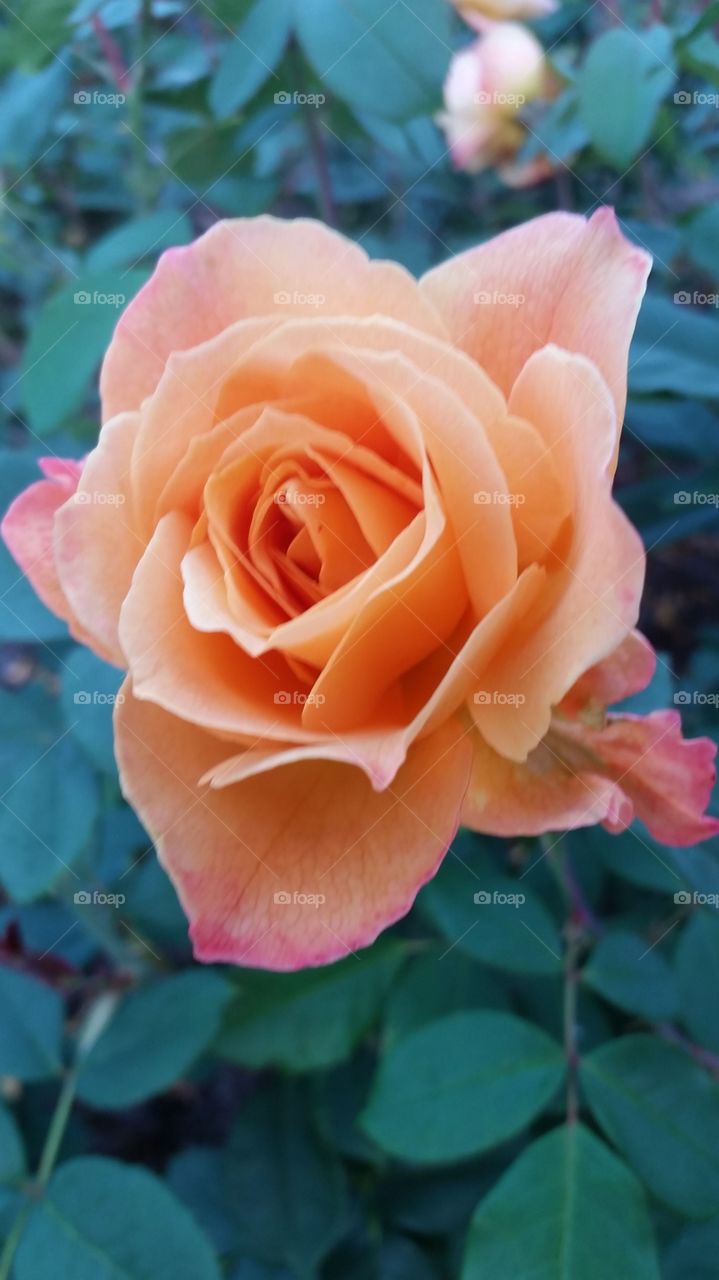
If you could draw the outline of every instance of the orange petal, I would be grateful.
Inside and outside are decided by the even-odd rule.
[[[91,638],[87,643],[118,666],[127,666],[116,635],[121,606],[129,588],[134,570],[144,550],[144,539],[137,534],[133,498],[130,486],[130,456],[137,428],[137,414],[123,414],[104,425],[97,445],[85,462],[76,494],[57,514],[54,527],[54,549],[60,583],[72,609]]]
[[[537,835],[554,830],[570,830],[608,820],[617,831],[626,828],[632,820],[632,804],[617,784],[597,770],[573,771],[548,744],[540,744],[522,764],[498,755],[477,732],[472,739],[474,752],[472,774],[462,811],[462,823],[476,831],[500,836]]]
[[[574,716],[579,715],[585,709],[602,709],[619,702],[645,689],[651,681],[656,668],[656,655],[650,643],[637,630],[629,633],[625,639],[611,655],[591,668],[579,678],[560,705],[562,713]]]
[[[408,911],[419,889],[435,872],[455,832],[470,765],[470,748],[462,729],[454,722],[416,744],[391,789],[377,794],[361,771],[345,764],[309,760],[274,769],[217,792],[201,787],[198,779],[221,760],[227,747],[203,732],[133,697],[128,687],[126,699],[116,710],[117,752],[124,792],[157,844],[160,860],[175,884],[188,917],[197,959],[285,970],[327,963],[371,943],[379,932]]]
[[[552,448],[553,456],[561,465],[564,450],[573,467],[573,539],[551,573],[538,610],[529,615],[511,643],[486,673],[485,691],[496,696],[473,709],[479,727],[487,742],[501,754],[520,762],[545,737],[553,709],[585,671],[615,651],[636,622],[643,581],[645,557],[641,539],[612,498],[610,475],[615,419],[609,391],[591,362],[552,347],[533,354],[517,381],[510,402],[510,410],[531,421]]]
[[[623,237],[612,209],[602,208],[589,219],[561,212],[538,217],[452,259],[427,273],[419,285],[443,316],[457,345],[470,354],[507,394],[531,353],[551,342],[592,359],[604,375],[614,397],[618,422],[622,422],[626,397],[628,350],[651,263],[650,258]]]
[[[170,355],[199,345],[241,319],[268,316],[281,323],[289,314],[358,315],[384,314],[407,320],[430,333],[445,335],[443,323],[408,272],[395,263],[370,261],[361,247],[320,223],[305,219],[286,221],[269,216],[219,222],[191,245],[169,249],[162,256],[152,277],[123,313],[104,361],[101,378],[103,421],[126,409],[136,409],[155,389]]]

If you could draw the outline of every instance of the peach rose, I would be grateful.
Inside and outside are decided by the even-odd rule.
[[[606,208],[592,218],[547,214],[437,268],[418,283],[396,264],[369,261],[357,246],[315,222],[261,218],[220,223],[190,247],[170,249],[119,322],[101,374],[104,426],[85,465],[46,462],[46,477],[17,498],[4,522],[4,538],[43,599],[67,620],[74,635],[129,672],[114,723],[123,791],[143,820],[186,908],[198,958],[285,969],[326,962],[364,945],[408,910],[420,886],[434,874],[461,820],[482,831],[521,833],[600,822],[617,831],[639,814],[658,838],[690,843],[719,829],[703,812],[711,783],[711,747],[682,741],[673,714],[607,719],[604,707],[649,680],[652,653],[633,633],[645,571],[641,539],[611,497],[612,476],[625,400],[627,351],[650,262],[623,238]]]
[[[490,24],[487,33],[452,57],[444,88],[444,110],[436,117],[445,132],[453,163],[457,168],[476,173],[489,166],[498,166],[500,174],[511,185],[526,185],[546,176],[551,170],[545,157],[521,167],[511,164],[528,136],[520,115],[526,104],[550,95],[551,81],[542,46],[527,28],[515,23]]]

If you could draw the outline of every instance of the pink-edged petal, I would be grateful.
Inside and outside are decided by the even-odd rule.
[[[650,683],[655,673],[657,660],[652,646],[640,632],[634,631],[629,633],[625,639],[613,653],[582,675],[562,701],[561,709],[565,714],[576,715],[587,709],[603,709],[644,690]]]
[[[705,814],[716,776],[714,762],[717,746],[707,738],[688,740],[682,737],[680,714],[672,710],[661,710],[645,716],[611,716],[604,730],[574,730],[583,747],[600,760],[605,773],[617,783],[633,803],[635,814],[659,842],[676,846],[689,846],[719,834],[719,819]]]
[[[552,213],[536,218],[452,259],[427,273],[419,284],[443,316],[457,345],[475,358],[507,395],[531,353],[550,343],[590,357],[601,370],[613,394],[619,423],[623,417],[626,395],[628,349],[652,261],[621,234],[612,209],[602,208],[589,220],[569,213]]]
[[[522,764],[498,755],[485,741],[478,732],[473,738],[473,769],[462,812],[462,824],[482,833],[508,837],[533,836],[556,830],[569,830],[608,821],[616,831],[624,829],[632,822],[633,805],[619,786],[600,772],[589,770],[573,770],[549,744],[541,743]]]
[[[127,665],[118,640],[118,626],[121,607],[130,585],[133,573],[144,549],[144,539],[138,534],[130,478],[130,457],[137,429],[137,414],[123,414],[104,425],[97,445],[85,462],[76,492],[58,513],[54,526],[54,553],[60,583],[74,613],[88,636],[91,647],[122,668]]]
[[[125,701],[116,708],[117,752],[124,792],[157,844],[159,857],[175,885],[189,919],[197,958],[286,971],[330,962],[371,943],[381,931],[408,911],[420,887],[434,874],[457,828],[461,799],[467,785],[471,753],[464,730],[454,721],[416,744],[390,789],[378,794],[360,770],[327,760],[292,763],[217,791],[200,786],[199,779],[222,760],[226,745],[133,696],[128,686]]]
[[[291,315],[387,315],[404,319],[441,337],[446,331],[430,300],[423,298],[410,274],[393,262],[372,262],[359,246],[318,222],[305,219],[286,221],[269,216],[221,221],[192,244],[165,251],[153,275],[121,316],[103,365],[101,381],[104,420],[123,410],[135,409],[154,391],[171,353],[187,350],[218,334],[236,321],[270,315],[281,322]]]
[[[31,485],[16,497],[5,514],[0,529],[5,542],[16,561],[44,604],[58,616],[72,626],[77,624],[58,578],[53,549],[53,534],[55,515],[74,493],[82,470],[82,462],[69,459],[44,458],[39,460],[39,466],[47,478]]]

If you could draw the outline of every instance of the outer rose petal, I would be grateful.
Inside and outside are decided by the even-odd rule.
[[[716,746],[708,739],[684,740],[678,713],[668,710],[643,716],[610,717],[605,729],[593,729],[581,723],[557,720],[546,740],[521,765],[499,756],[477,735],[474,741],[474,767],[462,814],[463,823],[482,832],[499,835],[536,835],[552,830],[571,829],[600,822],[616,834],[639,817],[655,839],[667,845],[688,846],[719,834],[719,820],[704,814],[714,783]]]
[[[652,712],[647,716],[612,716],[605,730],[578,729],[574,738],[598,758],[607,774],[616,780],[633,804],[635,813],[657,840],[668,845],[687,846],[719,834],[719,820],[704,814],[715,780],[714,760],[717,748],[708,738],[685,740],[682,736],[680,714],[672,710]]]
[[[136,409],[155,388],[171,354],[198,345],[241,319],[273,316],[280,322],[292,314],[357,316],[379,314],[405,320],[436,336],[447,336],[444,325],[409,273],[393,262],[371,262],[361,248],[321,223],[306,219],[286,221],[269,216],[219,222],[192,244],[164,252],[152,277],[121,316],[100,375],[104,421],[123,410]]]
[[[442,314],[456,344],[476,359],[507,395],[531,353],[549,343],[590,357],[601,370],[614,396],[619,423],[624,414],[628,349],[652,261],[622,236],[612,209],[602,208],[589,220],[568,213],[552,213],[532,220],[454,258],[425,274],[419,286]],[[520,306],[506,305],[506,295],[518,295],[526,299]],[[478,305],[474,298],[479,291],[490,299]]]
[[[69,459],[44,458],[39,460],[39,465],[47,478],[31,485],[17,496],[6,512],[1,527],[2,536],[16,561],[44,604],[60,617],[72,625],[74,617],[58,579],[52,547],[55,513],[75,492],[82,469],[82,462]]]
[[[376,793],[359,769],[325,760],[287,765],[215,792],[200,786],[199,779],[227,753],[223,743],[152,706],[134,699],[127,685],[125,702],[116,707],[116,744],[123,789],[157,843],[159,855],[177,889],[189,918],[197,958],[210,962],[222,961],[286,970],[329,962],[373,941],[379,932],[408,911],[419,888],[433,875],[456,830],[472,757],[467,735],[455,720],[415,745],[389,791]],[[295,900],[295,895],[325,895],[319,906]]]
[[[474,755],[472,776],[462,809],[462,823],[475,831],[499,836],[538,835],[553,830],[568,830],[610,821],[612,830],[622,830],[631,823],[633,812],[632,803],[615,783],[597,771],[573,772],[550,747],[540,744],[524,763],[517,763],[497,754],[477,733],[473,739]]]
[[[619,702],[645,689],[652,679],[656,668],[656,655],[650,643],[637,631],[632,631],[614,653],[588,670],[574,685],[561,705],[562,711],[570,715],[580,714],[590,704],[603,708]]]
[[[21,569],[31,582],[40,599],[59,617],[66,621],[74,638],[92,647],[103,657],[113,660],[113,655],[95,641],[81,623],[68,599],[58,576],[54,547],[57,529],[56,516],[62,507],[69,511],[68,529],[83,510],[68,501],[75,493],[84,463],[72,459],[44,458],[38,461],[47,478],[30,486],[17,497],[9,508],[2,522],[0,533]]]

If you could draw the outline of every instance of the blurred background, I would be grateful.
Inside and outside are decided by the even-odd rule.
[[[110,721],[120,675],[72,642],[0,546],[0,1238],[0,1280],[110,1280],[119,1275],[158,1280],[593,1280],[719,1277],[719,872],[716,848],[660,849],[642,829],[616,838],[597,828],[543,841],[501,842],[461,833],[438,878],[423,890],[411,914],[366,951],[325,969],[284,975],[194,965],[177,899],[135,817],[120,799]],[[499,31],[484,21],[511,5],[441,0],[0,0],[0,512],[37,474],[38,456],[84,456],[98,435],[97,368],[119,315],[168,246],[187,243],[219,218],[262,213],[317,217],[415,273],[539,212],[615,205],[624,233],[655,256],[630,362],[630,393],[616,493],[650,552],[641,627],[662,654],[655,682],[631,709],[679,705],[687,733],[716,735],[719,694],[719,4],[578,0],[515,6],[529,21]],[[474,900],[479,880],[493,902]]]

